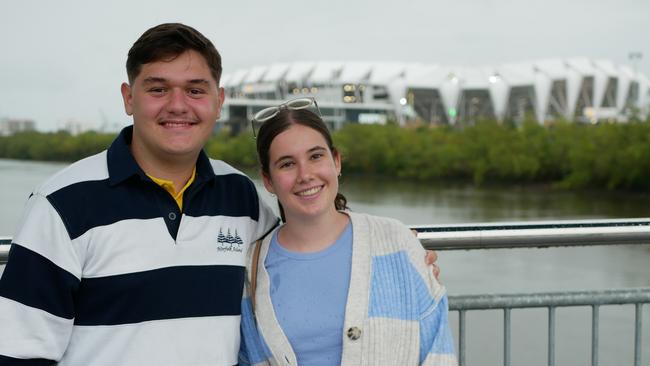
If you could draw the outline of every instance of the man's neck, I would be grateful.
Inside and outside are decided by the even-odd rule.
[[[173,182],[176,191],[182,189],[191,177],[197,162],[198,156],[176,157],[173,159],[162,159],[158,157],[150,156],[137,151],[132,145],[131,150],[135,160],[142,170],[148,175],[157,178]]]

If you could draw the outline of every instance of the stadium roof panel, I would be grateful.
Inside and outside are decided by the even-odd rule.
[[[277,82],[283,79],[288,71],[290,66],[288,63],[277,63],[271,65],[268,69],[262,80],[264,82]]]
[[[316,83],[327,83],[338,79],[339,76],[344,65],[342,62],[330,62],[326,61],[317,63],[311,75],[310,80]]]

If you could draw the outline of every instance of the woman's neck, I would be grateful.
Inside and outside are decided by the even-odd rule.
[[[294,220],[288,217],[286,223],[280,229],[278,233],[278,241],[282,247],[290,251],[307,253],[320,251],[328,247],[336,241],[348,224],[350,219],[348,215],[342,212],[334,211],[333,213],[313,220]]]

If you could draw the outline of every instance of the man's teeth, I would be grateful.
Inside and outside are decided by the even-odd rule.
[[[321,187],[319,186],[317,187],[315,187],[308,190],[303,191],[298,193],[299,195],[304,196],[312,195],[316,193],[321,190]]]
[[[174,127],[175,126],[184,126],[193,124],[190,122],[173,122],[167,121],[169,122],[164,122],[165,125]]]

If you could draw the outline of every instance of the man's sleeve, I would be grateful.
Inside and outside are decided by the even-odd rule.
[[[256,190],[254,191],[257,196],[259,207],[259,213],[257,225],[257,229],[253,238],[260,239],[264,237],[274,228],[278,225],[280,221],[279,219],[270,207],[269,207]]]
[[[12,242],[7,264],[0,280],[0,365],[48,365],[60,359],[64,352],[70,339],[74,318],[74,298],[80,282],[81,272],[81,262],[61,218],[45,196],[35,194],[30,197],[21,224]]]

